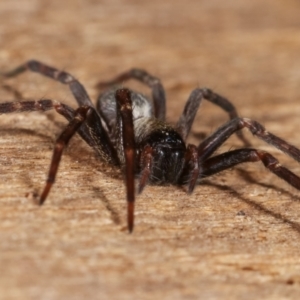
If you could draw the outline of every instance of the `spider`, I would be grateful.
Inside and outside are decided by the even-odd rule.
[[[148,182],[160,184],[167,183],[177,185],[186,185],[188,193],[192,193],[197,183],[203,178],[215,174],[244,162],[254,162],[261,161],[266,168],[300,191],[300,178],[285,167],[281,166],[277,159],[267,152],[252,148],[240,130],[246,128],[254,135],[284,152],[296,160],[300,162],[300,150],[269,132],[259,122],[246,118],[238,117],[235,107],[225,98],[206,88],[196,88],[190,95],[186,103],[182,114],[174,128],[165,121],[166,107],[165,91],[159,79],[140,69],[132,69],[119,75],[111,81],[101,82],[96,87],[110,87],[100,95],[95,106],[90,99],[83,85],[69,73],[57,69],[35,60],[31,60],[16,68],[1,75],[6,78],[15,76],[28,70],[42,74],[69,86],[79,106],[76,110],[62,103],[47,99],[0,103],[0,114],[16,112],[45,111],[53,109],[66,118],[69,122],[56,141],[46,184],[39,200],[40,205],[44,203],[54,182],[63,150],[75,133],[79,134],[87,144],[95,150],[102,160],[119,167],[123,169],[125,176],[127,207],[127,225],[130,233],[134,229],[135,176],[138,175],[138,182],[137,193],[141,193]],[[200,104],[203,99],[217,105],[229,114],[230,120],[205,139],[197,146],[185,143]],[[135,79],[145,84],[152,89],[152,103],[143,94],[124,88],[111,87],[129,79]],[[232,150],[218,155],[212,156],[219,147],[235,132],[247,148]]]

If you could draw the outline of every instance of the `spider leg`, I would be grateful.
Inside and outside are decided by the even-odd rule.
[[[98,114],[94,108],[90,106],[90,110],[85,121],[77,131],[80,136],[85,140],[87,144],[91,146],[98,153],[102,160],[115,165],[119,165],[120,164],[116,150],[111,142],[107,133],[104,129],[102,125],[101,120]],[[75,116],[75,110],[66,105],[61,103],[60,105],[56,107],[56,111],[60,114],[64,116],[70,123]]]
[[[209,160],[204,161],[201,167],[201,171],[200,178],[207,177],[227,169],[235,166],[240,163],[261,161],[265,166],[268,169],[273,173],[300,191],[300,177],[299,177],[285,167],[281,166],[278,160],[270,154],[264,151],[259,150],[255,149],[238,149],[221,154],[208,159]]]
[[[231,102],[225,98],[219,95],[208,89],[204,88],[198,88],[193,90],[188,99],[185,106],[182,114],[176,126],[185,141],[190,131],[196,114],[199,108],[199,106],[203,99],[204,99],[220,107],[228,113],[231,120],[238,117],[237,111]],[[243,142],[245,146],[249,146],[250,144],[244,136],[239,130],[237,133],[238,138]]]
[[[76,110],[74,114],[74,118],[72,119],[64,130],[58,138],[56,142],[49,171],[47,180],[46,185],[44,189],[40,198],[40,205],[42,205],[46,199],[47,196],[55,180],[58,168],[61,158],[63,150],[67,145],[72,136],[73,136],[84,122],[91,107],[85,106],[81,106]]]
[[[101,158],[111,163],[119,164],[119,161],[116,152],[111,144],[107,135],[102,126],[100,118],[94,108],[87,106],[81,106],[75,111],[66,105],[49,99],[44,99],[36,101],[32,100],[18,102],[12,102],[0,103],[0,114],[12,113],[19,112],[46,111],[54,109],[60,114],[64,116],[70,122],[57,140],[54,150],[46,185],[40,198],[40,205],[42,205],[46,199],[49,192],[54,182],[63,150],[67,145],[71,137],[77,132],[81,135],[82,138],[100,154]]]
[[[104,82],[100,82],[97,84],[97,88],[103,88],[120,83],[127,80],[131,79],[135,79],[149,86],[152,90],[152,95],[154,106],[154,111],[155,117],[161,120],[165,120],[166,110],[166,100],[164,88],[159,79],[153,76],[144,70],[140,69],[135,69],[135,68],[121,74],[115,78],[109,81]]]
[[[67,144],[69,140],[75,133],[79,128],[86,118],[89,108],[90,107],[84,106],[77,109],[74,113],[74,117],[66,128],[57,140],[53,156],[48,178],[47,183],[41,196],[40,200],[40,204],[43,204],[47,196],[54,181],[57,171],[63,149]],[[42,99],[44,100],[32,101],[14,102],[0,103],[0,114],[7,113],[19,112],[42,111],[46,111],[52,109],[58,110],[61,105],[60,103],[55,103],[51,100],[47,99]]]
[[[194,145],[189,144],[186,151],[185,156],[185,164],[179,179],[179,183],[183,184],[187,184],[187,191],[189,194],[192,193],[199,177],[200,169],[199,159],[198,154],[198,150],[196,146]]]
[[[132,103],[129,89],[117,89],[116,94],[117,110],[119,126],[125,159],[125,179],[127,194],[127,217],[128,229],[130,233],[133,231],[134,223],[134,213],[135,191],[134,179],[136,162],[135,161],[136,151],[134,135],[133,119],[132,110]]]
[[[197,180],[199,176],[200,169],[198,157],[198,154],[196,146],[192,145],[188,145],[187,152],[188,154],[189,152],[190,159],[189,157],[190,167],[190,177],[188,183],[188,193],[192,193],[197,182]]]
[[[139,180],[138,193],[140,194],[143,190],[147,183],[151,174],[152,169],[153,165],[153,157],[154,149],[150,146],[146,146],[144,150],[142,151],[140,161],[141,159],[141,172]]]
[[[116,151],[110,141],[108,136],[106,132],[103,128],[100,118],[94,108],[91,107],[88,115],[87,116],[86,120],[78,130],[78,134],[86,141],[86,143],[96,150],[96,151],[103,160],[118,166],[119,162]],[[49,99],[43,99],[35,101],[34,100],[0,103],[0,114],[20,112],[45,111],[49,110],[54,109],[60,114],[64,116],[69,122],[75,117],[75,113],[74,109],[62,103],[57,102]]]
[[[251,133],[267,143],[272,145],[293,158],[299,162],[300,162],[300,150],[294,146],[289,144],[285,141],[269,132],[258,122],[247,118],[235,118],[219,128],[210,136],[205,139],[198,147],[198,153],[200,161],[204,161],[208,158],[234,133],[246,127]]]
[[[86,105],[87,106],[94,107],[94,106],[89,97],[85,89],[81,83],[71,75],[68,73],[49,66],[41,62],[35,60],[31,60],[21,65],[12,70],[7,72],[1,73],[2,76],[8,78],[16,76],[28,70],[34,72],[36,72],[65,84],[69,85],[69,87],[75,98],[80,106]]]
[[[54,103],[52,100],[46,99],[42,99],[44,100],[36,100],[38,101],[31,100],[19,102],[18,101],[12,102],[8,102],[0,103],[0,114],[12,113],[19,112],[44,111],[42,112],[47,111],[55,108],[57,104],[58,103]]]

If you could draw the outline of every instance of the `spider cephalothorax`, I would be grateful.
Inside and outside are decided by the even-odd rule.
[[[110,87],[132,78],[138,80],[152,88],[152,103],[143,95],[125,88],[111,88],[100,95],[96,105],[93,104],[83,86],[69,73],[55,69],[33,59],[9,72],[1,74],[5,77],[15,76],[27,70],[33,71],[49,77],[69,86],[80,107],[75,110],[65,104],[46,99],[34,101],[9,102],[0,104],[0,114],[27,111],[45,111],[53,109],[70,121],[57,140],[54,151],[46,185],[40,197],[40,205],[44,202],[54,182],[63,149],[76,132],[97,152],[101,159],[124,169],[127,193],[128,211],[128,228],[131,233],[134,223],[135,178],[138,177],[138,193],[140,193],[148,182],[187,185],[188,193],[192,192],[197,182],[203,178],[220,172],[241,163],[261,161],[270,171],[300,191],[300,178],[289,170],[279,164],[278,160],[265,151],[249,148],[237,149],[213,156],[215,152],[232,134],[236,133],[246,146],[250,146],[240,130],[246,127],[254,135],[284,152],[296,160],[300,162],[300,150],[274,135],[266,131],[262,125],[250,119],[238,117],[234,106],[225,98],[207,89],[196,88],[188,98],[182,114],[174,128],[165,122],[166,104],[164,89],[159,79],[140,69],[133,69],[120,75],[111,81],[99,83],[97,87]],[[218,129],[197,146],[193,145],[186,145],[185,142],[202,99],[209,101],[222,108],[229,114],[230,120]]]

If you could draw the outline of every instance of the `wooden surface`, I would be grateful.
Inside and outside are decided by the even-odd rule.
[[[42,209],[34,204],[35,194],[41,193],[48,170],[54,141],[66,122],[59,116],[52,112],[45,114],[38,113],[2,115],[0,119],[0,207],[0,299],[300,299],[300,193],[271,174],[259,163],[243,165],[203,181],[189,197],[182,188],[171,186],[148,186],[136,202],[136,230],[130,235],[124,230],[126,205],[122,177],[118,171],[100,162],[92,151],[77,137],[73,139],[63,157],[56,184]],[[94,100],[97,96],[95,84],[132,67],[144,68],[161,78],[167,92],[168,121],[176,122],[192,89],[199,86],[206,86],[231,99],[241,115],[261,122],[272,132],[300,147],[299,119],[300,115],[300,3],[296,0],[223,0],[160,1],[30,0],[17,1],[0,0],[0,68],[6,70],[33,58],[68,71],[81,80]],[[53,98],[77,107],[67,87],[46,78],[29,73],[4,82],[22,93],[25,98]],[[196,143],[228,119],[226,114],[209,103],[204,103],[196,119],[189,142]],[[255,147],[269,151],[295,172],[300,175],[299,164],[283,154],[246,133]],[[219,152],[243,146],[233,136]],[[1,102],[13,99],[13,95],[1,88]],[[138,85],[133,85],[144,91],[149,91]]]

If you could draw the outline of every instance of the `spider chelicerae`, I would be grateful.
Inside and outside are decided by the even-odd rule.
[[[39,201],[40,205],[44,203],[54,182],[63,150],[67,145],[72,136],[77,132],[97,153],[101,159],[124,170],[127,195],[127,223],[129,232],[132,232],[134,226],[135,178],[138,174],[138,182],[137,193],[141,193],[148,182],[159,183],[169,183],[179,185],[186,185],[188,193],[192,193],[196,184],[203,178],[220,172],[241,163],[262,161],[266,168],[292,186],[300,190],[300,178],[279,163],[277,159],[267,152],[251,148],[240,130],[246,127],[254,135],[284,152],[296,160],[300,162],[300,150],[269,132],[259,123],[251,119],[238,117],[235,107],[225,98],[208,89],[198,88],[192,91],[177,124],[173,127],[165,122],[166,108],[166,101],[164,89],[159,79],[140,69],[132,69],[107,82],[100,82],[97,87],[111,87],[100,95],[96,104],[93,104],[85,89],[80,82],[68,73],[46,65],[38,61],[32,60],[8,72],[2,73],[3,78],[13,77],[28,70],[47,76],[69,86],[80,108],[74,109],[65,104],[48,99],[0,103],[0,113],[43,111],[54,109],[68,120],[68,124],[56,141],[47,181]],[[200,104],[203,99],[215,104],[227,112],[230,118],[229,122],[220,127],[197,146],[185,143]],[[135,79],[149,86],[152,90],[152,103],[143,94],[124,88],[110,88],[129,79]],[[241,139],[247,148],[232,150],[218,155],[212,156],[221,145],[234,133]]]

